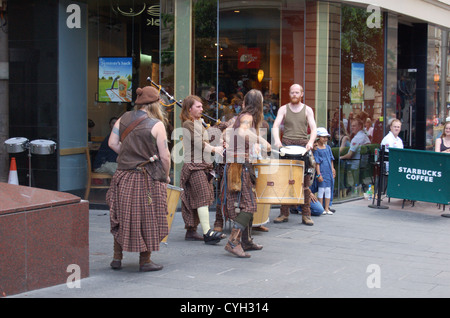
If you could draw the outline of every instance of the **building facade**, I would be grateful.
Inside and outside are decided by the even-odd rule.
[[[289,87],[296,82],[305,89],[304,103],[313,108],[318,126],[326,128],[338,140],[329,140],[336,149],[343,134],[350,134],[348,121],[353,117],[368,118],[367,129],[372,145],[378,145],[388,130],[389,120],[399,118],[402,122],[402,138],[406,148],[430,150],[450,113],[450,70],[449,51],[450,5],[448,1],[426,0],[390,1],[323,1],[301,0],[239,1],[229,0],[102,0],[84,1],[54,0],[1,1],[2,25],[0,56],[0,85],[1,141],[14,137],[23,137],[29,140],[43,139],[56,142],[56,152],[46,155],[2,152],[0,160],[1,181],[7,181],[10,158],[16,156],[20,184],[28,186],[30,174],[32,186],[81,194],[86,185],[87,170],[84,148],[98,144],[109,132],[109,120],[132,108],[136,88],[149,85],[148,76],[178,100],[195,93],[203,98],[205,113],[213,119],[222,121],[239,112],[242,94],[253,88],[261,89],[265,97],[265,117],[270,126],[279,107],[289,102]],[[358,184],[366,186],[374,181],[371,166],[360,166],[359,174],[349,173],[337,150],[335,164],[338,174],[335,191],[336,199],[348,196]],[[164,103],[173,129],[179,127],[179,107],[166,99]],[[177,184],[181,164],[175,161],[172,179]],[[181,137],[171,133],[171,146],[175,149]],[[89,119],[96,125],[88,128]]]

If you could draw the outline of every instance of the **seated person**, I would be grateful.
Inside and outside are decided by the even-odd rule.
[[[363,145],[370,144],[370,140],[366,133],[364,132],[363,127],[363,122],[360,118],[356,118],[351,121],[351,132],[354,137],[352,139],[350,143],[350,147],[348,153],[340,157],[341,160],[349,160],[345,166],[345,170],[349,169],[352,173],[353,177],[353,182],[358,183],[359,177],[359,173],[361,154],[361,146]],[[348,186],[352,186],[348,182],[348,180],[343,181]],[[361,162],[361,166],[367,165],[367,162]],[[344,172],[344,180],[347,176],[347,172]]]
[[[350,148],[347,154],[340,157],[341,160],[349,159],[359,159],[361,158],[360,150],[362,145],[370,144],[370,140],[366,133],[364,132],[363,127],[363,122],[359,119],[354,119],[351,123],[351,131],[354,136],[350,143]],[[352,166],[357,168],[358,161],[356,160],[356,165],[352,163]]]
[[[447,120],[444,124],[444,129],[442,135],[440,136],[441,137],[436,139],[435,147],[435,151],[438,152],[446,153],[450,153],[450,122],[447,118]]]
[[[104,139],[100,146],[98,152],[95,157],[95,162],[94,160],[93,168],[94,172],[101,173],[105,173],[113,175],[117,169],[117,163],[116,161],[118,154],[109,147],[108,143],[110,134],[108,134]],[[112,129],[118,118],[114,117],[110,119],[109,124]]]

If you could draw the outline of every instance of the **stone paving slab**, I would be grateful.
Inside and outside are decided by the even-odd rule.
[[[337,212],[333,215],[314,217],[315,225],[311,227],[300,224],[301,216],[292,214],[288,223],[276,224],[271,222],[267,225],[270,230],[266,233],[254,231],[254,241],[265,246],[262,251],[252,251],[250,259],[239,259],[224,251],[225,240],[213,247],[200,242],[184,242],[185,231],[180,211],[176,213],[167,244],[162,244],[159,252],[153,253],[152,260],[165,266],[162,271],[147,273],[138,272],[138,253],[125,253],[122,270],[114,271],[109,268],[112,252],[112,237],[109,231],[109,211],[99,210],[90,210],[90,277],[80,280],[80,288],[70,288],[65,284],[10,296],[12,298],[107,298],[111,297],[130,298],[184,298],[189,299],[212,298],[220,299],[241,298],[270,299],[281,298],[366,298],[392,297],[407,298],[450,297],[450,231],[450,218],[441,217],[442,211],[429,203],[426,210],[398,206],[398,200],[393,200],[388,210],[368,208],[368,202],[360,200],[335,205]],[[270,214],[271,221],[278,215],[279,210],[273,207]],[[214,212],[210,215],[213,224]],[[224,231],[229,235],[229,226]]]

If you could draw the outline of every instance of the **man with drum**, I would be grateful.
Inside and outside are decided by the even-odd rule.
[[[307,152],[313,149],[313,145],[317,135],[317,128],[312,108],[301,102],[304,94],[303,87],[298,84],[293,84],[290,88],[290,102],[279,109],[274,123],[272,132],[274,147],[279,148],[290,145],[304,146]],[[311,176],[305,172],[303,184],[305,201],[302,207],[302,223],[310,226],[315,225],[311,218],[310,201],[310,194]],[[273,221],[276,223],[287,222],[289,215],[289,205],[282,205],[280,209],[280,215]],[[280,139],[280,125],[284,122],[284,129],[282,139]],[[310,135],[308,139],[308,126],[310,129]]]

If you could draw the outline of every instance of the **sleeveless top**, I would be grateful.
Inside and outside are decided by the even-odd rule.
[[[300,112],[296,113],[293,112],[290,107],[290,104],[286,104],[286,114],[284,120],[284,127],[283,138],[295,140],[298,139],[308,139],[308,134],[307,132],[308,124],[306,116],[306,104]]]
[[[120,152],[117,159],[118,169],[123,170],[133,170],[137,168],[137,166],[149,160],[152,156],[157,155],[159,158],[159,154],[156,142],[156,138],[151,134],[151,130],[159,121],[158,119],[150,118],[146,118],[134,128],[122,142]],[[153,180],[165,182],[166,178],[165,172],[160,159],[158,159],[153,162],[147,163],[144,167],[147,171]],[[124,114],[121,118],[119,131],[120,136],[130,124],[145,113],[144,111],[138,110],[136,111],[130,111]]]
[[[444,144],[444,141],[442,137],[441,136],[441,140],[440,151],[443,152],[449,149],[450,149],[450,147],[446,147]]]

